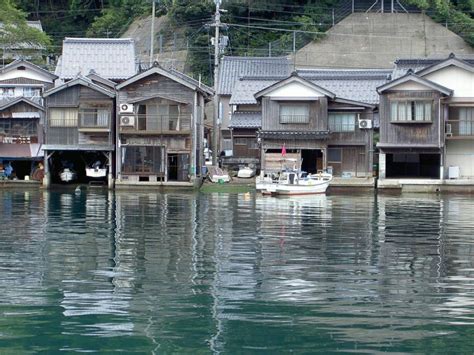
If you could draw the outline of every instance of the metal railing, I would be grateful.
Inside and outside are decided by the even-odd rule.
[[[130,132],[159,133],[157,134],[166,133],[170,133],[183,132],[187,133],[191,131],[191,114],[169,115],[161,115],[139,114],[132,116],[120,116],[120,132]],[[128,117],[125,122],[124,117]]]
[[[447,137],[457,137],[461,136],[470,137],[474,137],[474,121],[470,120],[448,120],[445,127],[445,132]]]
[[[280,123],[283,124],[302,124],[309,123],[309,115],[305,114],[296,114],[292,115],[280,115]]]
[[[102,112],[87,112],[79,111],[79,127],[84,128],[109,128],[110,116],[110,111]]]

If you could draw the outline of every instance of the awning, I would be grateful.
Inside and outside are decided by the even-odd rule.
[[[30,144],[10,144],[0,143],[0,159],[5,160],[43,160],[44,155],[41,144],[34,143]]]
[[[38,112],[13,112],[12,114],[12,118],[40,118],[40,113]]]

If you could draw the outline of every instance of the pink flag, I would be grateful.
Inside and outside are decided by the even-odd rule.
[[[282,157],[286,156],[286,148],[285,144],[283,144],[281,153]]]

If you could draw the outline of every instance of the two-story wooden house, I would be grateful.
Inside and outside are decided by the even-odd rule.
[[[423,59],[397,60],[393,80],[377,89],[380,95],[380,141],[377,145],[381,153],[379,174],[382,182],[387,179],[396,179],[402,181],[407,179],[422,178],[434,180],[453,179],[474,179],[474,108],[474,59],[461,60],[451,55],[445,59]]]
[[[49,186],[51,182],[61,182],[63,170],[68,169],[75,175],[70,177],[72,181],[82,182],[101,181],[111,187],[113,186],[113,153],[115,149],[115,93],[114,84],[104,79],[98,79],[96,74],[92,72],[91,77],[80,76],[61,85],[46,91],[44,95],[46,110],[44,151],[45,155],[45,186]],[[91,168],[96,165],[102,169],[107,168],[105,176],[95,177],[86,175],[86,168]]]
[[[43,141],[43,131],[44,109],[42,95],[44,91],[53,86],[53,82],[57,77],[39,66],[23,60],[17,60],[0,69],[0,171],[8,163],[13,169],[13,174],[9,177],[15,177],[19,179],[24,179],[26,175],[30,178],[37,178],[37,176],[32,176],[43,157],[42,145]]]
[[[128,79],[117,86],[117,156],[116,160],[117,172],[116,185],[159,185],[194,186],[204,163],[203,138],[204,130],[204,105],[213,93],[211,89],[188,76],[175,70],[166,70],[155,63],[151,68]]]
[[[255,94],[256,100],[261,100],[262,112],[262,125],[259,133],[262,149],[262,171],[269,172],[281,170],[283,164],[281,155],[282,147],[285,147],[286,159],[293,158],[292,166],[310,173],[315,173],[327,170],[338,176],[342,175],[355,177],[372,175],[371,147],[374,105],[338,98],[336,94],[302,77],[295,72],[288,78],[277,82]]]

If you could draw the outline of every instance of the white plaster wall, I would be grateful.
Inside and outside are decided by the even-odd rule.
[[[221,130],[227,130],[229,126],[230,122],[230,114],[231,108],[229,104],[230,98],[230,96],[220,96],[220,100],[221,112],[220,111],[221,117]]]
[[[273,98],[280,98],[278,97],[287,98],[302,98],[309,97],[307,98],[322,97],[326,95],[309,87],[298,82],[291,82],[271,92],[266,96]]]
[[[446,142],[446,172],[449,166],[459,166],[461,178],[467,178],[474,179],[474,140],[450,140]]]
[[[26,70],[20,70],[14,69],[7,72],[3,73],[0,74],[0,80],[4,80],[13,79],[21,77],[36,80],[47,82],[52,82],[52,80],[46,76],[40,73],[34,71],[28,68],[24,69]]]
[[[465,70],[454,66],[450,66],[443,69],[425,76],[423,77],[438,84],[448,88],[454,90],[453,97],[474,97],[474,73]]]
[[[394,89],[399,90],[404,90],[408,91],[413,90],[411,91],[424,90],[432,90],[432,89],[426,86],[419,83],[413,81],[409,81],[401,84],[395,87],[394,88]]]

